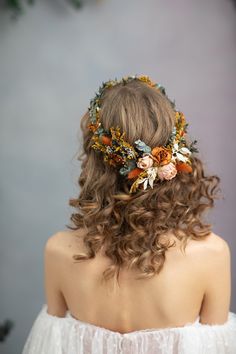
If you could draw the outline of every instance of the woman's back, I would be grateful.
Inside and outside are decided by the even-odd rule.
[[[73,261],[72,256],[79,251],[83,251],[83,231],[63,231],[56,234],[48,240],[45,253],[46,267],[46,287],[48,302],[48,313],[62,317],[68,309],[73,317],[85,322],[122,333],[126,333],[141,329],[154,328],[179,327],[195,321],[199,316],[202,323],[220,324],[226,322],[229,309],[230,297],[230,269],[227,243],[220,237],[212,233],[204,240],[199,241],[189,240],[184,253],[180,249],[180,245],[177,239],[170,233],[167,237],[171,240],[176,240],[176,246],[168,249],[164,266],[160,273],[149,279],[136,280],[134,271],[122,268],[119,279],[120,287],[113,281],[101,284],[100,279],[102,273],[110,263],[109,259],[100,251],[93,260],[77,263]],[[62,295],[60,307],[53,297],[55,283],[59,287]],[[214,299],[210,294],[214,289]]]
[[[24,354],[155,354],[223,354],[236,353],[236,314],[229,314],[230,296],[230,251],[227,243],[220,237],[211,232],[211,226],[201,216],[214,206],[220,180],[218,176],[207,174],[202,161],[197,156],[196,140],[189,139],[186,133],[188,124],[183,113],[176,110],[174,102],[170,101],[163,87],[153,82],[146,76],[129,76],[119,81],[113,80],[103,83],[90,103],[89,109],[81,119],[81,128],[83,135],[82,151],[78,159],[82,162],[78,182],[80,189],[79,195],[69,200],[69,205],[75,209],[70,218],[71,225],[65,225],[71,230],[58,232],[48,239],[45,250],[45,276],[46,304],[37,319],[25,346]]]

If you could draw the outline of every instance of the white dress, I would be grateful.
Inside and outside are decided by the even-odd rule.
[[[123,334],[91,324],[73,318],[69,312],[63,318],[51,315],[47,313],[47,306],[44,304],[35,321],[26,341],[22,354],[236,354],[236,313],[229,312],[228,319],[226,323],[219,325],[211,325],[201,324],[198,318],[194,323],[189,323],[182,327],[177,327],[158,329],[149,329],[139,330]]]

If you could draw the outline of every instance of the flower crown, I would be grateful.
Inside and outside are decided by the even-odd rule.
[[[119,173],[129,180],[134,180],[129,193],[135,193],[142,183],[144,191],[150,185],[152,189],[154,180],[169,180],[173,178],[180,172],[191,173],[192,171],[190,156],[193,152],[199,152],[195,145],[198,140],[194,140],[188,147],[185,138],[188,124],[186,124],[184,113],[175,110],[175,104],[170,100],[175,112],[175,125],[168,141],[165,145],[152,148],[139,139],[134,142],[135,146],[133,146],[124,140],[125,132],[121,133],[119,127],[110,127],[109,131],[105,131],[100,121],[101,98],[103,91],[121,83],[125,85],[128,81],[139,80],[156,89],[161,91],[162,94],[166,96],[164,87],[159,84],[153,83],[148,76],[135,76],[124,77],[119,81],[116,79],[103,82],[95,96],[90,102],[89,111],[90,122],[88,126],[89,130],[93,132],[92,138],[93,142],[92,148],[103,153],[104,159],[108,164],[119,168]]]

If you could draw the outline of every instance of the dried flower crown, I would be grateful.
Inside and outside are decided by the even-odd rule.
[[[188,147],[185,137],[188,125],[182,112],[175,110],[175,104],[170,101],[175,112],[175,125],[168,141],[165,145],[152,148],[139,139],[134,142],[135,147],[124,140],[125,132],[121,134],[120,127],[111,127],[107,132],[103,127],[100,121],[100,117],[101,97],[104,91],[120,83],[125,84],[132,80],[139,80],[156,89],[161,91],[162,95],[166,95],[164,87],[159,84],[153,83],[148,76],[136,76],[138,75],[124,77],[119,81],[116,79],[103,82],[95,96],[90,102],[89,111],[90,122],[88,126],[89,130],[93,132],[92,138],[93,142],[92,148],[103,153],[104,157],[104,161],[113,166],[119,168],[119,173],[129,180],[134,180],[129,193],[135,193],[142,183],[144,191],[150,185],[153,189],[154,180],[169,180],[175,177],[178,172],[192,173],[191,160],[190,156],[194,152],[199,152],[195,145],[198,140],[194,140]]]

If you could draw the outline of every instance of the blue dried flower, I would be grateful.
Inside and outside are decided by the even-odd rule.
[[[96,130],[96,134],[100,136],[99,137],[105,133],[105,130],[101,127],[100,127]]]
[[[151,148],[144,143],[144,142],[139,139],[134,142],[137,145],[136,148],[141,151],[145,153],[151,153]]]
[[[130,160],[128,164],[129,165],[127,165],[123,167],[119,170],[119,173],[124,176],[126,175],[132,170],[136,167],[136,161],[134,160]]]

